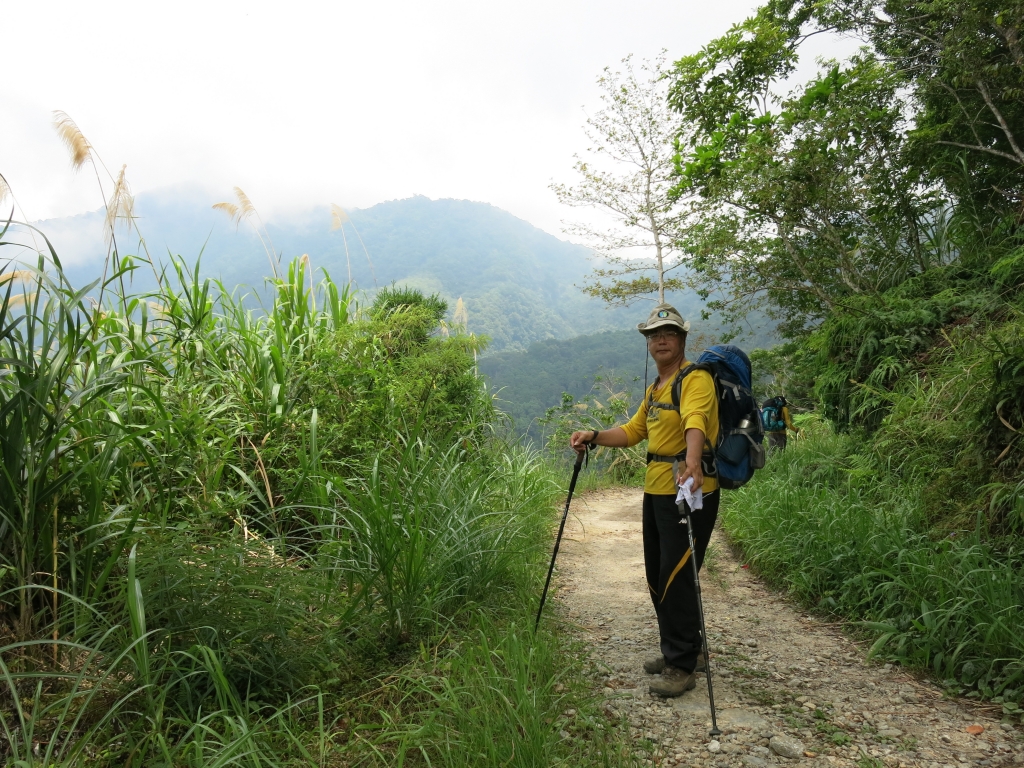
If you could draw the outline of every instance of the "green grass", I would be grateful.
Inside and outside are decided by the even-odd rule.
[[[405,696],[390,709],[382,737],[393,740],[384,765],[433,765],[453,768],[486,765],[530,766],[549,765],[589,765],[618,766],[633,765],[627,724],[608,720],[581,681],[586,670],[586,649],[568,646],[545,633],[535,639],[530,621],[497,624],[484,613],[474,616],[466,639],[432,658],[425,652],[401,676],[400,686]]]
[[[836,434],[823,423],[807,422],[804,435],[782,454],[771,455],[768,465],[749,486],[729,496],[722,509],[725,528],[763,578],[823,612],[846,618],[874,637],[873,653],[927,670],[970,694],[1006,702],[1009,710],[1024,697],[1024,641],[1019,632],[1019,617],[1024,607],[1024,574],[1019,544],[990,536],[984,523],[952,535],[934,532],[923,481],[905,471],[896,474],[856,453],[860,445],[854,436]]]
[[[599,721],[588,701],[584,656],[556,633],[533,636],[529,626],[544,575],[562,479],[535,453],[502,436],[492,404],[473,369],[474,339],[437,334],[445,303],[410,290],[380,291],[373,305],[359,310],[349,290],[326,276],[315,286],[307,260],[296,260],[271,285],[273,302],[260,310],[176,260],[154,294],[123,294],[135,261],[113,257],[107,283],[78,290],[67,283],[52,251],[18,276],[4,272],[0,333],[0,549],[0,761],[11,766],[255,766],[412,764],[625,765],[632,759],[622,731]],[[562,713],[567,707],[582,713],[570,723]]]

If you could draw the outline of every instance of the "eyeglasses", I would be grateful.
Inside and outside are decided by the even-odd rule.
[[[650,341],[673,337],[679,337],[680,335],[677,331],[671,330],[664,330],[660,331],[657,331],[647,334],[647,340]]]

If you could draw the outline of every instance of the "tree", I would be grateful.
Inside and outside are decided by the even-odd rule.
[[[665,52],[651,61],[644,61],[636,71],[631,56],[622,60],[623,72],[606,69],[598,80],[603,108],[587,119],[585,133],[592,143],[584,160],[577,155],[574,167],[580,178],[576,186],[551,185],[561,203],[572,206],[594,208],[612,217],[613,225],[606,227],[582,223],[567,224],[565,232],[582,238],[604,259],[605,266],[594,269],[582,291],[613,305],[627,305],[656,291],[659,301],[664,303],[666,290],[680,290],[685,286],[681,277],[668,275],[683,264],[676,237],[685,220],[686,196],[670,201],[668,194],[673,185],[676,125],[666,101],[667,84],[664,79]]]
[[[1024,0],[770,0],[757,15],[774,20],[788,34],[792,51],[804,37],[824,31],[837,31],[858,36],[873,47],[874,55],[888,63],[901,81],[913,122],[907,138],[914,160],[941,182],[960,201],[970,200],[978,208],[988,207],[996,220],[1019,211],[1024,198],[1024,41],[1020,40],[1024,22]]]
[[[779,90],[796,64],[804,18],[779,11],[793,2],[769,4],[750,19],[675,65],[669,101],[682,119],[676,195],[699,196],[699,221],[688,229],[684,238],[695,279],[704,297],[715,296],[708,306],[734,317],[760,306],[779,321],[783,335],[798,336],[838,308],[855,306],[857,295],[877,294],[930,267],[926,225],[938,202],[907,155],[907,107],[900,95],[902,81],[890,65],[865,50],[843,63],[824,61],[816,78],[784,96]]]
[[[962,199],[970,198],[991,209],[996,217],[1019,211],[1024,198],[1024,42],[1019,38],[1024,24],[1023,0],[924,0],[897,2],[869,2],[870,13],[850,13],[881,54],[893,62],[912,90],[918,107],[911,139],[920,159]]]

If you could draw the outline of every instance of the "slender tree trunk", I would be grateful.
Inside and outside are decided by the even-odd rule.
[[[650,183],[648,183],[647,190],[647,198],[648,216],[650,223],[650,231],[652,235],[655,247],[658,278],[659,303],[665,304],[665,291],[664,287],[665,283],[663,257],[663,247],[661,237],[661,226],[653,209],[653,205],[651,200]],[[648,181],[652,173],[648,172]]]
[[[664,274],[662,247],[657,230],[654,234],[655,238],[656,254],[658,274],[659,303],[665,303]]]

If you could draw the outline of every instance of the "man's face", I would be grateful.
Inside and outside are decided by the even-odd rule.
[[[662,328],[647,335],[647,343],[649,352],[656,362],[670,362],[681,355],[683,343],[682,337],[676,330]]]

